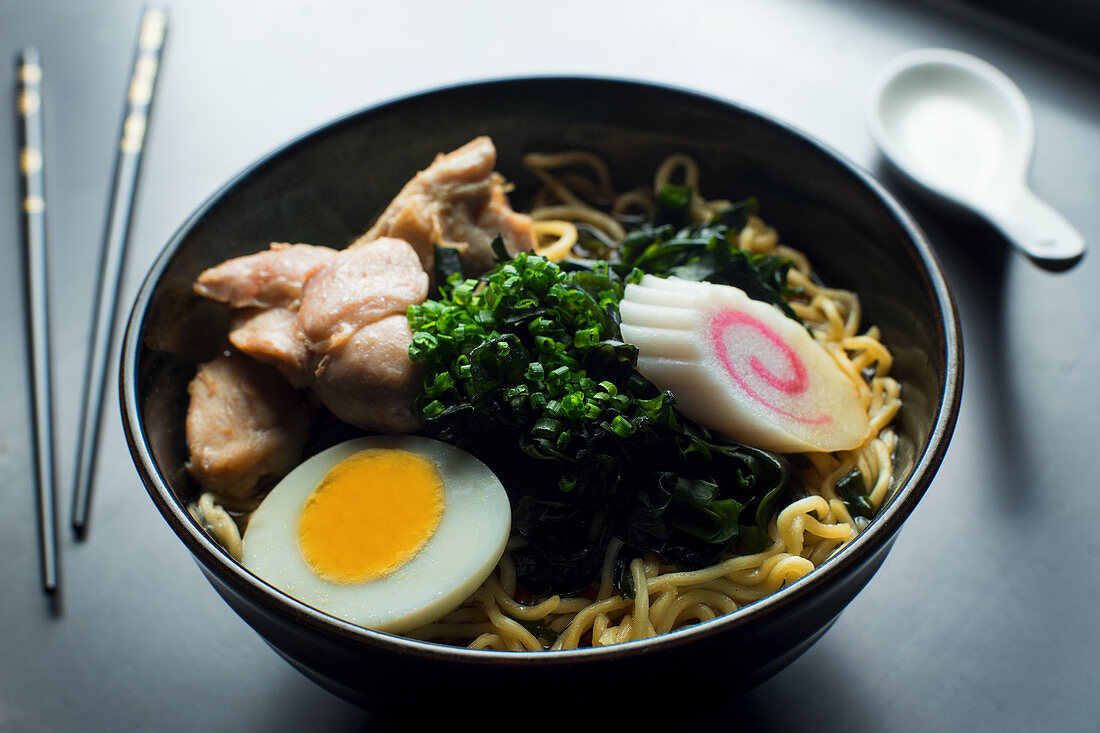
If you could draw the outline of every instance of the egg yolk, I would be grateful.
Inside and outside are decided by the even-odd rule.
[[[357,453],[333,467],[307,500],[298,525],[299,544],[306,561],[318,575],[329,581],[348,584],[360,583],[387,575],[415,555],[436,530],[442,515],[445,501],[442,477],[429,458],[402,450],[372,449]]]

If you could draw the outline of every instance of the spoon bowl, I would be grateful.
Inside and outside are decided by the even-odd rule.
[[[906,53],[890,62],[880,73],[871,89],[868,110],[868,122],[872,135],[887,160],[909,181],[945,201],[970,209],[993,225],[1016,247],[1040,263],[1054,268],[1073,265],[1084,254],[1084,238],[1065,218],[1028,188],[1027,179],[1034,146],[1034,126],[1029,105],[1021,90],[999,69],[969,54],[945,49],[923,49]]]

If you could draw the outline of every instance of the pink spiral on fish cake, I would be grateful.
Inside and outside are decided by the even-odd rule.
[[[775,347],[789,365],[792,376],[788,377],[779,376],[770,371],[756,355],[749,356],[749,365],[757,376],[774,390],[791,396],[802,394],[808,389],[809,379],[804,363],[794,351],[774,330],[750,315],[733,309],[716,314],[709,322],[709,334],[712,348],[729,375],[752,399],[772,411],[789,419],[805,424],[818,425],[829,422],[833,419],[828,415],[805,417],[785,410],[762,396],[749,384],[733,362],[723,336],[730,328],[747,327],[756,331]]]

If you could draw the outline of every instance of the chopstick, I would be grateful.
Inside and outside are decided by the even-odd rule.
[[[163,10],[146,8],[143,13],[134,54],[119,145],[116,155],[113,185],[108,212],[108,221],[101,255],[99,279],[89,350],[89,366],[86,376],[76,458],[72,510],[72,526],[81,536],[86,530],[88,519],[110,348],[113,340],[122,270],[148,116],[153,96],[167,24],[167,16]]]
[[[24,227],[26,280],[32,386],[34,448],[42,583],[45,592],[54,593],[59,587],[55,502],[54,450],[52,436],[53,413],[50,359],[46,247],[44,164],[44,138],[42,114],[42,68],[37,50],[27,46],[18,53],[16,61],[17,89],[16,104],[21,123],[19,165],[23,196],[21,202]]]

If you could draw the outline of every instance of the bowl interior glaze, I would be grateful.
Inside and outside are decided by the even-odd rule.
[[[628,81],[579,78],[535,78],[456,86],[397,100],[348,116],[286,145],[226,184],[184,224],[154,265],[136,301],[125,340],[121,375],[124,424],[135,462],[153,500],[213,584],[236,611],[300,670],[338,694],[369,705],[405,675],[444,679],[466,690],[492,683],[512,687],[559,674],[605,676],[610,665],[627,681],[674,663],[709,669],[720,654],[739,654],[745,663],[725,680],[728,690],[749,688],[790,661],[822,633],[880,565],[897,531],[922,495],[942,459],[956,417],[961,386],[961,342],[953,301],[933,252],[909,217],[872,178],[797,130],[737,105],[681,90]],[[736,614],[658,639],[596,650],[548,654],[471,652],[377,634],[330,618],[274,590],[252,576],[216,545],[186,509],[197,499],[197,488],[187,474],[184,429],[186,386],[196,366],[222,346],[227,322],[223,307],[193,295],[190,285],[202,270],[227,258],[264,249],[274,240],[343,247],[367,228],[404,183],[439,152],[451,150],[482,133],[493,137],[499,156],[497,168],[517,185],[512,200],[521,209],[537,182],[519,163],[523,153],[583,148],[606,157],[619,190],[649,183],[658,163],[670,153],[687,153],[699,161],[703,195],[733,199],[757,196],[763,218],[779,230],[781,241],[804,251],[825,283],[859,292],[866,324],[877,324],[896,358],[892,374],[902,383],[904,406],[896,422],[899,436],[895,475],[899,489],[861,537],[811,575]]]

